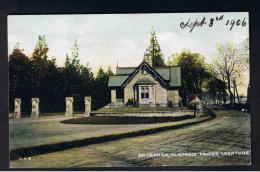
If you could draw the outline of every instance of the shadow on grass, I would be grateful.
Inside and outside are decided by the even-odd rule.
[[[193,117],[192,115],[182,115],[184,116],[170,117],[171,116],[163,117],[147,117],[127,116],[122,117],[116,116],[93,116],[80,118],[64,120],[60,122],[62,123],[69,124],[86,124],[105,125],[111,125],[130,124],[147,124],[162,123],[178,121],[194,118]]]

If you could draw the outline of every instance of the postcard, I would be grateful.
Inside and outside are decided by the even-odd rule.
[[[209,13],[146,13],[124,14],[75,14],[53,15],[8,15],[8,52],[9,74],[9,138],[10,168],[69,168],[92,167],[152,167],[175,166],[218,166],[251,165],[250,90],[249,63],[249,12],[211,12]]]

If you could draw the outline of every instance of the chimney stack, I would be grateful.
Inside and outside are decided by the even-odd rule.
[[[143,61],[144,61],[150,65],[151,66],[153,66],[152,58],[150,54],[151,53],[144,53],[144,57]]]

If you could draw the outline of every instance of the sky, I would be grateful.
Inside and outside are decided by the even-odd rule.
[[[156,32],[157,38],[166,62],[173,53],[177,53],[185,48],[199,53],[205,57],[206,62],[211,62],[212,58],[216,55],[216,44],[219,43],[225,44],[229,41],[239,44],[249,36],[248,19],[248,13],[244,12],[239,12],[235,13],[177,13],[131,14],[92,14],[70,15],[8,15],[8,49],[9,55],[17,43],[19,43],[25,54],[31,56],[39,35],[45,35],[49,49],[48,55],[49,59],[55,56],[58,66],[63,66],[65,60],[66,54],[70,54],[73,43],[76,39],[79,46],[79,56],[81,64],[85,65],[88,63],[95,73],[100,66],[106,69],[109,65],[114,72],[118,62],[118,66],[122,67],[129,66],[137,66],[142,62],[144,53],[149,44],[152,26]],[[180,23],[189,21],[191,22],[196,20],[201,21],[204,16],[207,23],[202,26],[195,27],[191,33],[189,28],[181,28]],[[230,25],[226,26],[227,20],[243,20],[245,17],[246,26],[236,25],[230,31]],[[224,15],[223,19],[218,21],[215,20],[212,27],[209,27],[209,19],[218,17]]]

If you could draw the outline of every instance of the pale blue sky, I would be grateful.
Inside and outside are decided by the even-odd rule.
[[[174,53],[180,52],[184,48],[192,50],[202,54],[209,63],[216,52],[216,43],[225,43],[228,41],[239,43],[249,36],[248,25],[248,13],[167,13],[159,14],[105,14],[71,15],[14,15],[8,16],[8,49],[10,54],[17,41],[24,50],[25,54],[30,55],[34,48],[38,35],[45,35],[49,49],[48,57],[55,57],[59,66],[64,64],[66,53],[70,53],[73,42],[77,39],[79,46],[79,56],[82,64],[89,62],[91,68],[95,71],[100,67],[107,68],[110,64],[114,71],[118,59],[119,66],[136,66],[142,61],[144,52],[149,43],[151,27],[153,26],[156,31],[159,44],[166,60]],[[194,28],[193,32],[189,34],[189,29],[181,29],[180,24],[182,21],[201,19],[205,16],[207,23],[210,18],[219,16],[224,14],[223,21],[214,22],[213,28],[206,25],[202,27]],[[247,27],[234,26],[231,32],[225,24],[227,19],[238,19],[242,20],[246,16]]]

